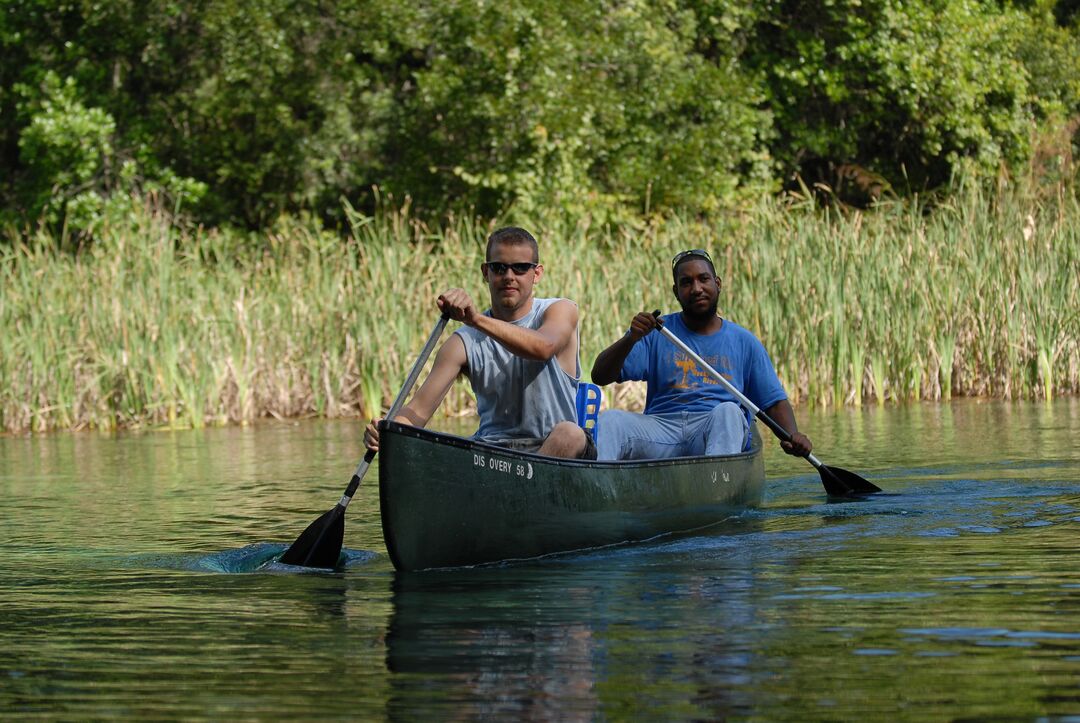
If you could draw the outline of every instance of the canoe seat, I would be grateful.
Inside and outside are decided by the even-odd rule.
[[[596,438],[598,419],[602,398],[602,392],[599,386],[586,382],[579,382],[576,399],[577,419],[579,426],[592,433],[594,439]]]

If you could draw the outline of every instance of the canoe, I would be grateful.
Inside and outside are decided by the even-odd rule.
[[[755,432],[750,451],[735,455],[621,462],[568,460],[509,450],[470,439],[386,421],[380,427],[379,474],[381,520],[386,546],[395,568],[403,571],[462,566],[521,559],[654,538],[660,535],[696,530],[717,523],[761,502],[765,476],[761,436]]]

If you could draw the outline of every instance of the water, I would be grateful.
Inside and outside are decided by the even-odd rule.
[[[373,468],[348,513],[345,569],[338,574],[300,574],[266,564],[337,499],[360,454],[358,423],[268,424],[254,428],[103,436],[82,434],[0,439],[0,716],[12,718],[267,719],[285,718],[591,720],[601,719],[882,720],[1080,720],[1080,414],[1080,400],[1060,400],[1050,405],[973,402],[798,414],[824,462],[858,471],[892,494],[860,502],[828,503],[814,469],[769,447],[766,503],[706,534],[574,554],[511,566],[402,575],[393,572],[382,544]]]

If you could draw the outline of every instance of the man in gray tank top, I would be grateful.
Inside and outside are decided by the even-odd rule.
[[[475,395],[480,423],[474,439],[556,457],[596,459],[596,447],[591,437],[576,423],[576,393],[581,374],[579,355],[578,307],[572,300],[561,298],[535,299],[533,285],[544,275],[535,238],[522,228],[508,227],[495,231],[488,239],[485,262],[480,267],[490,292],[491,307],[482,313],[463,289],[451,289],[438,296],[438,309],[464,324],[439,349],[431,372],[407,405],[402,407],[395,421],[424,428],[442,402],[458,375],[467,375]],[[378,420],[372,420],[365,432],[366,447],[378,450]]]

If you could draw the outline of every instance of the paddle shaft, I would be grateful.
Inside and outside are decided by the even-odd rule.
[[[438,321],[387,414],[386,418],[391,420],[397,415],[413,387],[429,356],[441,335],[449,319],[449,315],[443,314]],[[338,504],[343,509],[347,507],[366,473],[376,454],[375,450],[368,450],[356,469],[344,494]]]
[[[305,530],[280,558],[282,564],[319,568],[333,569],[338,562],[343,543],[345,510],[355,493],[375,456],[375,451],[368,450],[353,475],[343,496],[339,502],[310,525]],[[406,381],[388,413],[391,418],[397,415],[447,322],[449,317],[443,314],[413,366]]]
[[[773,431],[778,438],[784,441],[791,441],[792,437],[791,433],[769,416],[744,395],[740,391],[666,327],[660,325],[659,331],[681,350],[688,355],[703,369],[724,386],[727,391],[737,398],[740,403]],[[811,453],[805,457],[814,467],[820,470],[824,465]]]

